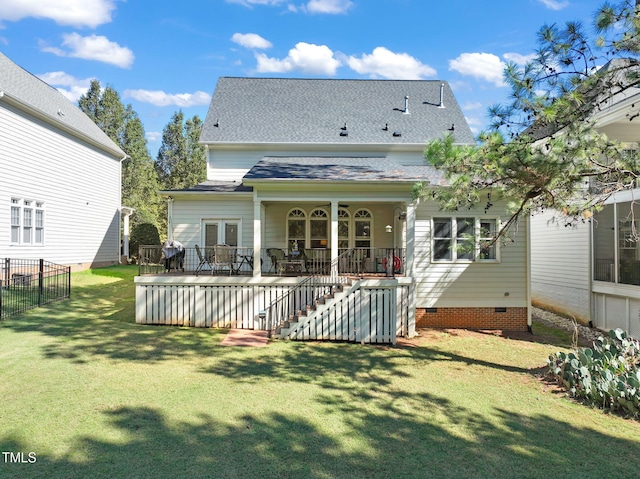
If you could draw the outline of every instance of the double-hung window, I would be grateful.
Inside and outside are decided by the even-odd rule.
[[[20,200],[13,198],[11,200],[11,236],[10,240],[12,244],[20,244],[21,222],[21,211]]]
[[[434,262],[460,262],[483,261],[498,261],[498,255],[497,244],[494,240],[498,227],[498,220],[490,218],[462,217],[435,217],[433,221],[432,238],[432,258]]]
[[[16,245],[43,245],[45,224],[44,217],[44,202],[17,198],[11,198],[10,213],[10,243]]]

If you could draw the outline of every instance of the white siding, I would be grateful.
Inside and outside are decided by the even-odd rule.
[[[253,247],[253,201],[249,198],[240,199],[227,197],[223,199],[213,199],[209,200],[195,199],[184,199],[174,202],[173,209],[172,223],[174,238],[184,244],[185,247],[195,247],[196,244],[201,245],[203,240],[202,231],[203,220],[223,219],[230,220],[240,220],[240,247]]]
[[[422,150],[412,151],[406,151],[366,150],[361,148],[356,150],[301,150],[299,145],[294,145],[291,150],[282,149],[272,150],[266,148],[241,150],[235,149],[214,149],[210,147],[208,151],[208,162],[207,179],[215,181],[240,181],[245,174],[259,161],[265,156],[308,156],[337,157],[384,157],[403,165],[423,165],[425,162]]]
[[[454,215],[441,212],[433,202],[419,205],[416,211],[415,248],[416,307],[528,307],[526,224],[522,224],[512,236],[513,242],[500,246],[500,261],[495,263],[485,262],[459,263],[432,263],[431,258],[431,221],[434,216],[446,217]],[[485,214],[483,208],[467,211],[454,216],[493,218],[501,212],[500,205],[497,201],[491,211]]]
[[[534,215],[531,220],[531,278],[532,300],[535,304],[574,316],[578,319],[585,321],[590,319],[590,229],[589,224],[579,224],[575,228],[567,227],[553,220],[555,213],[549,212]]]
[[[119,258],[120,190],[120,159],[112,157],[4,103],[0,102],[0,207],[0,255],[15,258],[43,258],[49,261],[70,265],[109,262],[117,262]],[[20,198],[43,202],[45,209],[45,246],[10,245],[9,219],[11,198]]]

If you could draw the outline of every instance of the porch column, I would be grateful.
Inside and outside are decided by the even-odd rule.
[[[405,269],[407,277],[412,277],[414,273],[413,269],[414,267],[415,243],[415,211],[416,207],[414,202],[408,202],[406,205],[406,214],[405,231],[406,243],[404,246],[406,249],[406,262]]]
[[[253,255],[253,277],[261,277],[261,236],[262,238],[261,229],[261,201],[256,197],[258,196],[254,190],[254,220]]]
[[[332,262],[339,256],[338,237],[339,239],[338,226],[338,208],[339,204],[338,201],[331,201],[331,258]],[[338,266],[336,262],[332,268],[331,275],[336,277],[338,274]]]
[[[412,279],[409,288],[409,299],[408,318],[407,333],[409,337],[414,337],[416,333],[415,331],[416,325],[416,286],[414,278],[415,241],[416,202],[407,202],[406,207],[407,216],[405,224],[406,232],[406,258],[405,273],[406,277]]]

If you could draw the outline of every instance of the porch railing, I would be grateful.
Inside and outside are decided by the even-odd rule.
[[[40,259],[20,259],[2,258],[0,262],[0,320],[5,318],[55,301],[69,298],[71,289],[70,280],[70,267],[56,264]]]
[[[254,249],[249,247],[231,247],[232,265],[228,268],[216,268],[212,247],[200,247],[200,256],[196,248],[185,248],[181,255],[167,258],[159,245],[140,246],[138,260],[139,275],[171,273],[186,274],[220,274],[253,275]],[[366,274],[376,274],[388,277],[406,274],[406,250],[402,248],[340,248],[336,264],[339,274],[359,276]],[[314,275],[324,271],[332,264],[330,249],[308,249],[299,251],[296,256],[280,248],[265,248],[261,250],[260,261],[261,273],[265,275]],[[279,250],[278,255],[274,254],[274,250]]]

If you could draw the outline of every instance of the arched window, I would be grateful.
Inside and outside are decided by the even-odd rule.
[[[355,248],[371,248],[372,244],[372,232],[373,234],[372,216],[371,212],[365,209],[360,209],[355,212],[354,217],[355,243]]]
[[[327,212],[322,209],[314,209],[310,215],[310,248],[328,248],[329,224],[329,217]]]
[[[306,248],[306,213],[300,209],[294,209],[289,212],[287,219],[287,239],[289,247],[289,250],[293,250],[295,245],[299,248]]]

